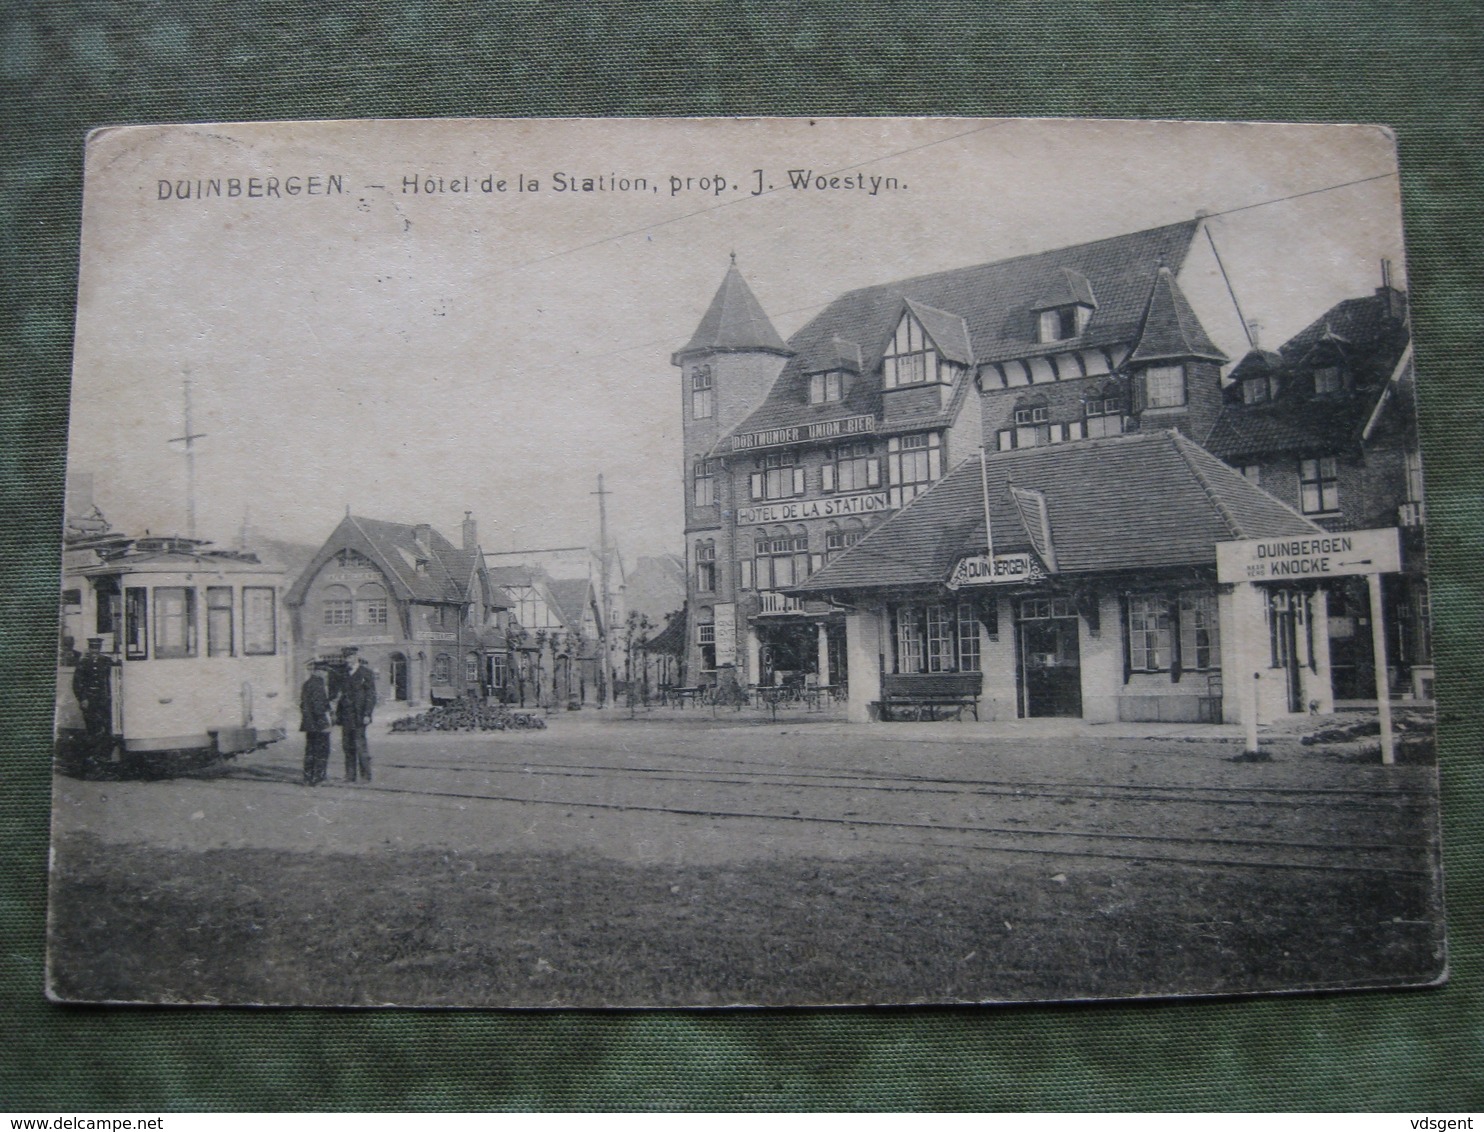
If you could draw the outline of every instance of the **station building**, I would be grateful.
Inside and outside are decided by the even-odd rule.
[[[1213,248],[1198,219],[1071,247],[854,290],[841,296],[784,343],[733,262],[692,337],[671,359],[682,375],[688,637],[685,671],[704,682],[729,665],[743,684],[798,679],[854,687],[858,673],[846,639],[847,609],[835,601],[836,587],[815,587],[813,577],[984,446],[999,454],[1060,446],[1142,430],[1177,431],[1200,441],[1223,411],[1221,367],[1229,358],[1216,341],[1238,342],[1245,332],[1221,280]]]
[[[429,525],[397,523],[346,514],[286,595],[300,660],[338,656],[343,647],[356,646],[377,672],[380,701],[418,706],[486,691],[508,660],[506,599],[492,582],[479,548],[475,520],[464,519],[461,546],[456,546]]]
[[[1260,720],[1298,710],[1332,711],[1327,636],[1312,629],[1326,620],[1325,589],[1304,577],[1261,587],[1217,584],[1217,543],[1266,538],[1285,548],[1325,536],[1323,530],[1173,429],[1147,430],[1055,446],[1012,448],[966,461],[795,590],[845,608],[851,720],[876,717],[886,687],[934,686],[939,674],[956,673],[984,719],[1071,717],[1092,721],[1238,722],[1252,693],[1223,674],[1259,673],[1256,704]]]

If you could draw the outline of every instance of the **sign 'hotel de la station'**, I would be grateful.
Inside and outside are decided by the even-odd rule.
[[[884,688],[951,672],[985,719],[1064,714],[1099,722],[1121,719],[1218,721],[1333,708],[1324,580],[1403,570],[1396,530],[1333,531],[1339,471],[1321,457],[1294,462],[1303,505],[1280,497],[1277,474],[1223,461],[1204,446],[1244,404],[1234,379],[1281,356],[1253,348],[1223,379],[1223,368],[1247,339],[1200,219],[1077,246],[847,292],[784,343],[733,262],[690,341],[671,358],[683,376],[690,683],[705,683],[729,667],[744,685],[813,684],[846,694],[852,720],[877,717]],[[1401,408],[1410,348],[1387,381],[1371,383],[1356,360],[1353,395],[1376,400],[1370,421]],[[1405,335],[1405,319],[1388,285],[1376,293],[1381,331]],[[1256,696],[1224,687],[1222,672],[1271,672]]]

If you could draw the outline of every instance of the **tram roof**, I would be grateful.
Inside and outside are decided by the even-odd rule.
[[[282,567],[233,552],[188,552],[177,550],[148,550],[129,552],[80,569],[75,573],[91,577],[105,576],[114,574],[159,573],[181,573],[244,574],[284,576]]]

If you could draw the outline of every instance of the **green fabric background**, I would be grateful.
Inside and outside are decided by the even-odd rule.
[[[1484,206],[1484,5],[1474,2],[1092,3],[938,4],[896,9],[885,3],[595,3],[580,10],[531,0],[478,11],[440,1],[316,5],[154,2],[45,4],[11,1],[0,7],[0,330],[5,386],[0,398],[0,917],[0,1110],[368,1108],[1484,1109],[1484,954],[1480,915],[1484,650],[1479,649],[1484,522],[1479,365],[1484,356],[1480,206]],[[1140,116],[1384,122],[1398,129],[1423,408],[1442,716],[1442,769],[1452,981],[1444,990],[1202,1002],[979,1009],[529,1014],[57,1008],[42,999],[49,753],[60,515],[84,132],[102,123],[369,116],[741,114],[1136,115]]]

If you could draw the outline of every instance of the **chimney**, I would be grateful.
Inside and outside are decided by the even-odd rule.
[[[1247,333],[1252,349],[1260,349],[1260,342],[1261,322],[1255,318],[1247,321]]]
[[[1380,261],[1381,267],[1381,285],[1376,291],[1377,297],[1382,301],[1384,312],[1387,317],[1400,322],[1407,319],[1407,294],[1392,285],[1392,262],[1384,258]]]
[[[478,544],[477,531],[477,523],[472,517],[472,512],[466,511],[462,526],[462,548],[467,552],[471,552],[477,549]]]
[[[417,524],[414,528],[414,537],[419,546],[425,550],[429,550],[431,546],[431,537],[432,529],[430,524]]]

